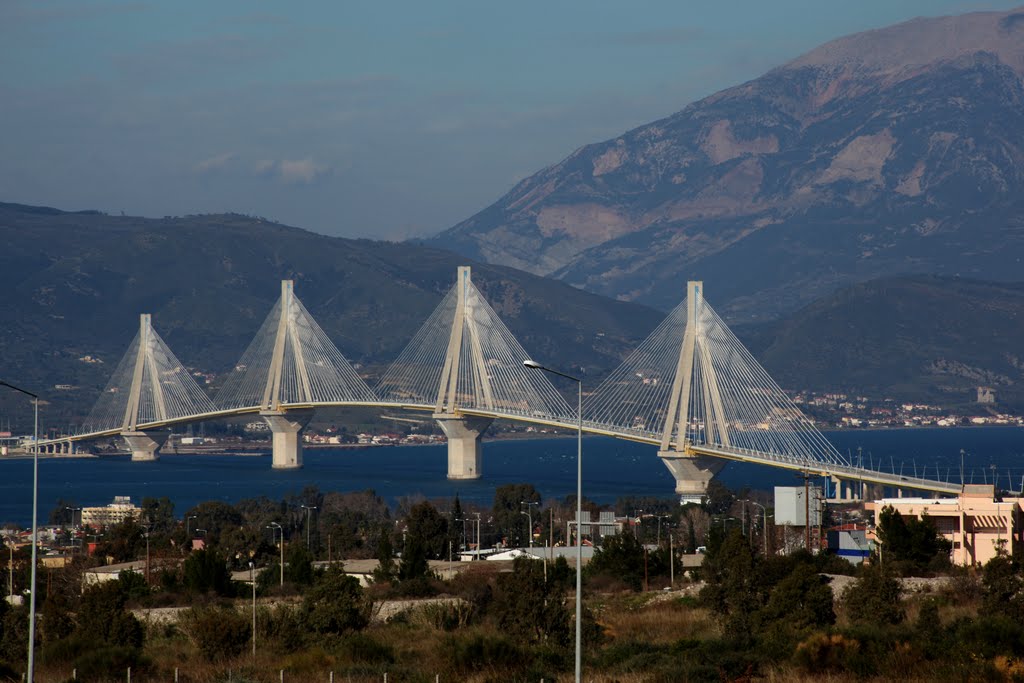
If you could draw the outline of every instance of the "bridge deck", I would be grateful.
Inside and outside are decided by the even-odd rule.
[[[897,488],[947,494],[958,494],[962,488],[959,484],[878,471],[849,465],[810,461],[800,458],[739,448],[703,444],[686,446],[681,455],[701,455],[836,478],[845,481],[855,481]],[[463,415],[508,420],[570,430],[577,430],[578,422],[571,418],[480,410],[461,410]],[[335,402],[286,404],[280,407],[284,410],[312,409],[330,407],[370,407],[432,412],[436,409],[433,405],[387,401],[340,401]],[[139,431],[153,430],[191,423],[232,417],[259,414],[260,406],[248,406],[136,425]],[[584,433],[661,446],[661,437],[657,433],[623,429],[612,425],[604,425],[584,420]],[[85,441],[101,438],[117,436],[122,429],[108,429],[40,441],[40,446]]]

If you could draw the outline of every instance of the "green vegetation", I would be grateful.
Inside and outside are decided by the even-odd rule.
[[[340,681],[431,680],[504,681],[565,680],[573,670],[575,569],[564,560],[456,563],[459,573],[442,580],[427,562],[447,546],[459,519],[427,501],[408,502],[397,522],[372,493],[325,494],[309,489],[284,501],[252,500],[238,506],[202,505],[195,509],[211,518],[241,520],[240,530],[224,523],[201,550],[177,543],[184,533],[179,522],[151,524],[152,572],[122,572],[116,580],[82,588],[84,574],[99,558],[78,556],[68,567],[49,571],[41,587],[39,643],[40,680],[67,680],[73,668],[82,682],[116,679],[129,667],[140,680],[167,680],[175,668],[190,681],[244,680],[271,683],[284,668],[288,680],[321,680],[332,670]],[[1004,551],[980,570],[955,569],[938,560],[945,551],[930,520],[903,519],[887,510],[878,531],[888,542],[882,553],[860,569],[830,554],[763,554],[764,542],[735,525],[714,524],[707,506],[665,507],[657,500],[623,499],[621,507],[652,512],[619,535],[607,537],[585,569],[583,630],[586,679],[604,683],[745,680],[899,680],[944,681],[1020,679],[1024,648],[1024,572],[1016,559]],[[326,550],[315,542],[326,524],[351,524],[353,550],[376,553],[374,578],[367,589],[339,563],[319,565]],[[23,666],[28,610],[0,603],[0,677],[18,678]],[[253,660],[251,587],[231,581],[230,569],[247,569],[250,560],[263,570],[257,581],[256,656]],[[696,576],[682,570],[679,554],[688,534],[708,547]],[[285,542],[285,583],[280,587],[279,548],[258,538],[269,520],[283,525]],[[330,500],[335,518],[310,527],[301,505]],[[109,530],[109,548],[133,547],[137,523]],[[666,591],[672,559],[666,542],[671,535],[676,556],[676,590]],[[229,555],[237,538],[252,537],[252,551]],[[176,610],[170,619],[156,619],[145,609],[168,606]],[[487,523],[484,538],[505,536],[509,530]],[[721,505],[737,496],[723,488],[710,504]],[[555,501],[537,514],[546,515],[573,501]],[[504,493],[512,501],[530,490],[516,487]],[[908,576],[919,582],[916,591],[904,584]],[[151,511],[169,510],[169,504],[156,502]]]

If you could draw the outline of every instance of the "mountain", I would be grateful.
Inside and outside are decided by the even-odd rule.
[[[667,309],[678,301],[686,279],[703,279],[721,314],[732,321],[764,320],[791,311],[845,285],[907,273],[929,273],[1012,281],[1024,271],[1024,81],[1024,10],[916,20],[832,41],[758,78],[691,104],[680,112],[607,141],[582,147],[564,160],[525,179],[497,202],[428,242],[480,259],[547,275],[598,293]]]
[[[805,389],[892,398],[907,401],[930,401],[944,405],[975,402],[977,386],[994,388],[999,404],[1024,410],[1024,283],[1009,284],[930,276],[879,279],[845,288],[775,322],[737,329],[737,333],[780,385],[792,391]]]
[[[345,356],[372,377],[394,359],[454,283],[457,265],[473,265],[473,281],[526,349],[556,366],[581,369],[588,377],[609,371],[663,318],[662,314],[640,305],[615,301],[507,267],[471,263],[454,253],[419,246],[329,237],[247,216],[231,214],[146,219],[0,203],[0,336],[0,379],[35,390],[56,405],[47,411],[50,420],[81,418],[89,409],[138,329],[138,313],[152,313],[155,328],[185,365],[214,375],[226,371],[239,359],[280,294],[280,279],[295,279],[296,293]],[[0,391],[0,424],[25,412],[13,408],[14,394]],[[58,384],[78,388],[56,390]]]

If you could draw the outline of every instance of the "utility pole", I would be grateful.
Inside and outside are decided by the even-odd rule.
[[[802,475],[804,483],[805,516],[805,549],[809,552],[811,551],[810,544],[809,493],[809,480],[810,476],[808,472],[803,472]]]

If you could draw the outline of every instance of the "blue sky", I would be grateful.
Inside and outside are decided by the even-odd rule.
[[[258,215],[332,235],[394,239],[438,233],[492,203],[520,179],[560,160],[577,148],[676,112],[693,100],[750,79],[832,38],[921,16],[1013,7],[1020,2],[973,2],[962,0],[759,1],[713,2],[694,0],[463,2],[278,2],[240,1],[113,2],[0,0],[0,200],[152,216],[232,211]]]

